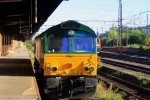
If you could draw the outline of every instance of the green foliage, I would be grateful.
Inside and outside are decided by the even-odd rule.
[[[144,44],[146,46],[150,46],[150,34],[146,33],[145,32],[142,36],[142,41],[143,39],[142,44]]]
[[[118,36],[117,28],[115,27],[111,28],[110,29],[110,30],[106,32],[106,33],[101,35],[101,37],[103,45],[108,46],[113,46],[117,44],[117,40]]]
[[[130,44],[142,44],[142,32],[140,30],[136,29],[137,30],[130,30],[129,32],[129,36],[128,34],[129,38],[128,40]]]
[[[21,47],[20,43],[19,42],[16,48],[17,49]]]
[[[31,40],[26,40],[25,43],[26,47],[30,50],[33,51],[34,49],[34,42]]]
[[[143,79],[141,80],[142,82],[141,81],[142,85],[146,85],[150,84],[150,81]]]
[[[133,29],[128,27],[124,27],[122,33],[122,44],[123,46],[127,46],[127,44],[129,48],[138,48],[142,45],[143,46],[150,46],[150,34],[146,33],[142,33],[141,29]],[[117,28],[113,27],[111,28],[110,29],[110,30],[100,36],[102,41],[102,45],[105,46],[109,46],[109,47],[113,46],[117,46],[118,35]]]
[[[131,44],[126,46],[128,47],[126,48],[140,48],[140,45],[138,44]]]
[[[94,98],[97,100],[123,100],[121,94],[118,94],[114,92],[113,93],[111,88],[111,90],[105,90],[103,85],[102,84],[98,84],[97,87],[96,94],[95,92]]]
[[[150,51],[150,46],[149,46],[142,44],[143,45],[135,44],[134,44],[127,45],[127,48],[139,48],[139,50],[145,50]]]

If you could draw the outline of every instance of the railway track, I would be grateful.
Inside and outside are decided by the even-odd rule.
[[[132,97],[132,100],[146,100],[150,99],[149,97],[150,89],[147,89],[132,83],[116,77],[108,74],[106,73],[104,73],[100,71],[98,71],[98,74],[101,76],[98,76],[98,80],[99,79],[105,82],[106,83],[110,84],[112,83],[114,87],[120,89],[118,90],[122,91],[126,93],[126,96],[124,96],[124,99],[130,99],[128,98]],[[143,94],[144,92],[144,96]],[[129,88],[130,87],[132,88]]]
[[[146,65],[134,63],[127,62],[119,60],[112,59],[102,58],[101,57],[101,61],[104,63],[117,66],[117,67],[121,67],[136,71],[148,74],[150,74],[150,67]]]
[[[103,64],[102,70],[99,72],[97,73],[100,75],[101,79],[102,80],[106,81],[108,83],[114,83],[114,86],[118,88],[122,91],[123,91],[129,95],[128,98],[130,95],[135,98],[131,100],[149,100],[150,98],[150,90],[149,86],[150,78],[150,59],[146,57],[141,57],[131,56],[124,54],[116,53],[102,52],[99,54],[101,58],[101,61]],[[140,74],[142,74],[143,75],[142,80],[144,80],[148,81],[148,84],[146,85],[141,85],[141,84],[138,78],[140,77]],[[115,73],[119,73],[118,75]],[[114,82],[118,82],[117,84]],[[122,87],[123,84],[123,89]],[[140,71],[141,73],[139,73]],[[124,87],[125,86],[127,87]],[[135,91],[132,91],[133,90]]]
[[[110,52],[123,54],[132,56],[136,55],[137,56],[150,57],[150,51],[147,49],[148,50],[144,50],[135,48],[130,49],[128,48],[105,48],[105,47],[100,50],[103,51]]]
[[[131,56],[131,55],[119,53],[110,52],[104,51],[102,51],[98,54],[100,55],[98,56],[111,58],[118,59],[126,61],[134,62],[143,64],[150,65],[150,58],[146,57],[141,57],[134,55]]]

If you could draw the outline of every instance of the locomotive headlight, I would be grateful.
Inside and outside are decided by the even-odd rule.
[[[69,30],[68,33],[69,36],[72,36],[76,33],[72,30]]]
[[[53,67],[52,70],[53,71],[57,71],[57,67]]]
[[[87,71],[89,70],[88,67],[84,67],[84,70]]]
[[[48,67],[48,69],[46,69],[50,72],[51,71],[57,71],[57,67]]]
[[[94,67],[89,67],[89,71],[92,72],[94,71]]]
[[[52,71],[52,68],[50,67],[49,66],[47,70],[49,71]]]

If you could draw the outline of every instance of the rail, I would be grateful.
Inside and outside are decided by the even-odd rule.
[[[112,81],[116,80],[118,82],[121,84],[121,83],[125,85],[130,86],[138,91],[140,90],[142,92],[146,93],[150,93],[150,89],[142,88],[144,87],[139,86],[127,81],[121,79],[107,74],[102,72],[98,72],[99,75],[102,75],[97,77],[99,78],[98,79],[110,84],[112,83],[110,81],[106,81],[106,79],[112,79]],[[121,86],[117,84],[116,86],[115,84],[112,86],[119,88],[119,90],[123,91],[124,92],[130,96],[134,97],[136,99],[142,100],[146,100],[146,99],[135,94],[130,92],[125,89],[121,88]],[[103,78],[100,77],[104,76],[103,77]]]

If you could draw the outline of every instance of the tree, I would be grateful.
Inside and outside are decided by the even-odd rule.
[[[142,44],[147,45],[145,46],[150,46],[150,34],[146,33],[145,32],[142,36]]]
[[[125,46],[128,44],[138,44],[143,45],[150,46],[150,34],[146,33],[142,33],[142,28],[132,29],[134,28],[127,27],[125,26],[122,31],[122,45]],[[102,34],[101,35],[102,45],[105,46],[116,46],[117,44],[118,35],[117,28],[115,27],[111,27],[106,33]]]
[[[118,35],[117,28],[115,27],[111,27],[109,31],[107,32],[109,37],[109,41],[108,41],[111,46],[117,45],[117,41]]]
[[[130,44],[142,44],[142,32],[138,29],[134,30],[130,30],[129,33],[129,41],[128,39],[129,43]]]

